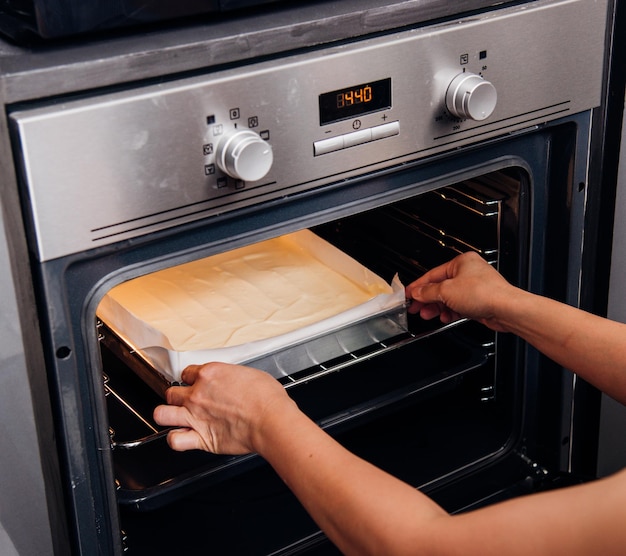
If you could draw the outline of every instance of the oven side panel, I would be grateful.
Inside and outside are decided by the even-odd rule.
[[[626,213],[626,127],[622,127],[621,151],[620,156],[614,226],[614,231],[609,296],[608,317],[621,322],[626,322],[626,254],[623,248],[623,243],[626,236],[626,221],[624,217]],[[598,475],[604,476],[622,469],[626,464],[626,445],[623,440],[626,435],[626,408],[622,405],[603,394],[601,413],[598,462]]]
[[[15,178],[10,164],[0,166],[0,293],[0,376],[3,384],[0,390],[0,445],[2,452],[0,459],[0,554],[7,556],[30,554],[45,555],[68,553],[69,541],[60,484],[61,480],[52,424],[53,420],[39,334],[25,240],[21,223],[16,218],[19,214],[19,206],[15,193]],[[10,159],[4,118],[0,120],[0,155],[4,161]]]

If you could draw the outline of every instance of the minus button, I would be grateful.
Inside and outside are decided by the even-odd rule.
[[[344,147],[344,140],[343,136],[338,136],[314,142],[314,155],[317,156],[328,153],[343,149]]]

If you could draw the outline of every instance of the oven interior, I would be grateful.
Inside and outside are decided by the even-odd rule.
[[[404,480],[425,490],[469,475],[516,449],[521,424],[523,364],[512,338],[502,337],[475,323],[465,320],[447,326],[409,314],[405,328],[363,347],[323,359],[323,348],[311,347],[311,364],[279,379],[302,410],[354,452]],[[123,530],[127,532],[129,546],[135,544],[143,551],[182,541],[155,535],[156,530],[176,530],[192,518],[202,522],[202,535],[211,527],[211,545],[231,553],[267,553],[317,533],[317,527],[258,455],[224,456],[195,452],[176,453],[167,448],[163,429],[152,421],[152,409],[162,401],[162,391],[144,379],[143,363],[104,326],[99,331],[113,459]],[[473,249],[498,268],[511,283],[524,282],[529,215],[526,201],[530,178],[524,169],[514,167],[502,169],[313,227],[312,231],[390,282],[396,272],[404,284],[460,253]],[[197,538],[184,550],[197,551]],[[522,466],[524,457],[515,455],[515,466]],[[263,359],[250,364],[263,368]],[[268,528],[280,532],[268,536]]]

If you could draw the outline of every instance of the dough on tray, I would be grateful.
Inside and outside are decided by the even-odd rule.
[[[282,335],[331,317],[366,302],[379,295],[392,293],[391,285],[308,230],[304,230],[188,263],[134,279],[116,286],[105,296],[98,310],[100,318],[132,340],[136,347],[160,346],[170,350],[187,351],[225,348]]]

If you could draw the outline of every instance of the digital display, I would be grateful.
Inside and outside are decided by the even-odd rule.
[[[358,85],[321,94],[319,98],[320,125],[324,125],[389,108],[391,107],[391,77],[377,81]]]

